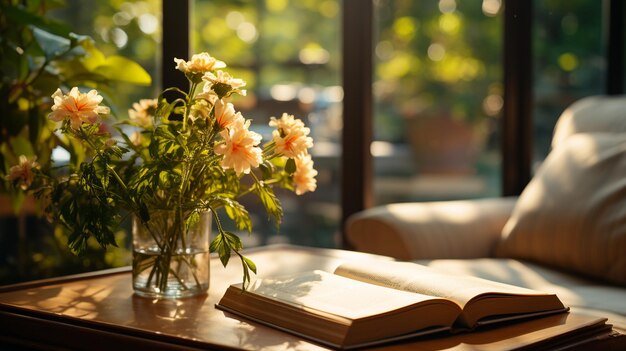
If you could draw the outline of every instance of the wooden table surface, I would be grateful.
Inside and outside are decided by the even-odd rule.
[[[176,300],[154,300],[133,295],[130,269],[124,268],[4,287],[0,287],[0,340],[19,340],[27,345],[79,349],[114,349],[123,343],[125,349],[136,345],[140,351],[149,345],[152,350],[161,348],[170,349],[178,347],[268,350],[304,349],[309,350],[325,349],[295,336],[257,324],[247,322],[214,307],[230,284],[241,282],[242,278],[241,264],[236,257],[232,258],[227,268],[223,267],[217,257],[212,257],[210,285],[208,295]],[[259,277],[268,276],[320,269],[331,271],[341,262],[348,260],[386,259],[379,256],[340,250],[308,248],[282,245],[247,251],[247,256],[257,264]]]
[[[321,350],[326,348],[287,333],[245,320],[214,307],[230,284],[241,282],[242,276],[241,265],[234,257],[225,269],[217,257],[212,257],[210,286],[208,295],[176,300],[154,300],[133,295],[130,268],[123,268],[0,287],[0,347],[5,344],[16,344],[25,348],[38,348],[48,350],[148,350],[199,349],[297,350]],[[472,333],[403,342],[384,346],[385,350],[441,349],[468,350],[502,350],[516,344],[519,337],[536,338],[544,329],[565,327],[566,322],[580,317],[570,314],[561,314],[542,319]],[[386,257],[340,250],[307,248],[284,245],[249,250],[246,255],[258,265],[259,277],[272,276],[320,269],[332,272],[339,263],[351,260],[366,260],[371,264]],[[603,343],[598,349],[620,350],[626,346],[626,337],[617,342]]]

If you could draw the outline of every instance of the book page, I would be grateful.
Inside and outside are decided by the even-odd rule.
[[[341,265],[335,270],[335,274],[369,283],[406,291],[450,299],[463,307],[473,298],[479,295],[489,293],[519,295],[547,295],[541,292],[469,276],[455,275],[441,272],[426,266],[408,262],[381,261],[370,265],[359,262],[348,262]]]
[[[385,313],[419,303],[450,303],[443,300],[418,294],[385,288],[377,285],[369,284],[321,271],[315,271],[294,275],[270,279],[259,279],[249,286],[247,291],[304,308],[309,308],[352,319],[356,319]]]

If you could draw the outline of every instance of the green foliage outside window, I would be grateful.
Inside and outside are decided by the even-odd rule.
[[[74,33],[72,28],[65,22],[52,19],[48,14],[52,10],[65,5],[59,1],[30,1],[0,0],[0,7],[0,128],[0,198],[3,216],[0,240],[3,252],[0,268],[0,282],[8,282],[119,265],[124,263],[124,252],[99,252],[90,246],[90,250],[97,251],[88,257],[74,257],[67,250],[67,238],[63,228],[50,225],[34,216],[41,211],[41,205],[28,200],[21,192],[14,190],[7,178],[10,168],[19,163],[20,156],[36,161],[41,169],[49,169],[67,161],[64,157],[74,160],[80,160],[86,157],[83,147],[78,143],[55,132],[55,123],[47,119],[52,103],[51,96],[57,88],[76,86],[86,89],[96,88],[103,93],[108,103],[112,105],[118,93],[117,86],[151,85],[151,77],[138,63],[114,52],[102,52],[91,37]],[[120,241],[124,241],[124,233],[114,233]],[[53,155],[59,152],[65,156],[55,160]],[[14,218],[6,215],[13,212],[20,215]]]

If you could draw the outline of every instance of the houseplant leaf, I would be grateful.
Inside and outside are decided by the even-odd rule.
[[[71,44],[69,39],[56,35],[38,28],[34,27],[33,32],[34,37],[44,53],[46,59],[50,60],[63,54],[69,51],[71,47]]]
[[[108,79],[118,81],[131,83],[139,85],[151,85],[151,77],[140,65],[133,61],[121,56],[114,55],[106,58],[103,63],[95,67],[94,70]]]

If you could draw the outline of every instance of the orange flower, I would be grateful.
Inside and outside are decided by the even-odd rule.
[[[73,87],[67,96],[63,94],[58,88],[52,96],[54,103],[52,107],[52,112],[47,117],[54,121],[61,121],[69,119],[73,129],[78,129],[84,123],[93,124],[97,123],[100,114],[109,114],[111,110],[107,107],[99,105],[103,99],[96,90],[92,90],[85,94],[80,92],[77,87]]]
[[[212,88],[220,97],[225,95],[225,93],[221,93],[222,87],[227,87],[229,91],[233,93],[237,93],[243,96],[247,95],[246,94],[246,90],[239,89],[246,86],[246,82],[242,79],[232,77],[229,73],[221,70],[217,70],[215,75],[211,72],[209,72],[204,75],[202,79],[210,83]]]
[[[239,177],[242,173],[248,174],[253,167],[257,168],[262,161],[262,150],[258,146],[261,140],[261,135],[257,133],[248,130],[250,124],[250,120],[246,120],[242,118],[236,120],[230,128],[227,128],[220,132],[224,142],[216,145],[214,149],[216,154],[224,156],[220,166],[225,169],[233,169]]]
[[[221,128],[227,128],[234,124],[238,120],[243,118],[240,112],[236,112],[232,103],[226,103],[225,105],[224,100],[220,99],[215,102],[214,108],[214,112],[216,121]]]
[[[29,187],[34,179],[34,174],[32,169],[39,167],[39,164],[35,161],[36,157],[30,160],[24,155],[20,155],[18,165],[15,165],[10,168],[9,173],[6,177],[7,180],[12,181],[19,181],[21,189],[25,190]]]
[[[313,167],[314,163],[310,155],[304,155],[306,156],[299,157],[295,159],[296,165],[296,170],[293,176],[294,182],[296,186],[296,190],[295,191],[297,195],[301,195],[309,191],[315,191],[317,186],[317,182],[315,177],[318,173]]]
[[[275,144],[275,153],[289,158],[293,158],[308,154],[308,148],[313,147],[313,142],[312,138],[307,136],[311,130],[303,125],[305,124],[299,119],[295,119],[293,115],[289,115],[284,113],[280,119],[276,119],[275,117],[271,117],[269,125],[278,128],[273,133],[273,140]]]
[[[177,64],[176,69],[177,69],[184,73],[195,74],[199,73],[203,74],[207,72],[212,71],[215,69],[222,68],[226,67],[226,64],[222,61],[216,59],[204,51],[203,53],[198,54],[194,54],[190,60],[186,61],[182,59],[174,58],[175,63]]]
[[[129,109],[128,112],[131,121],[135,123],[138,126],[145,129],[151,128],[153,125],[153,118],[155,115],[158,104],[157,99],[142,99],[137,103],[133,103],[133,109]]]

